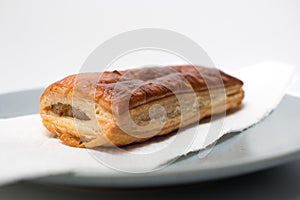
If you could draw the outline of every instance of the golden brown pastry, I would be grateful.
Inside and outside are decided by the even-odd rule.
[[[182,66],[155,67],[98,73],[85,73],[69,76],[49,86],[44,92],[40,100],[40,113],[46,128],[57,135],[65,144],[76,147],[121,146],[146,140],[155,136],[167,134],[182,127],[195,123],[204,118],[231,109],[240,108],[244,94],[242,88],[243,82],[217,69],[186,65]]]

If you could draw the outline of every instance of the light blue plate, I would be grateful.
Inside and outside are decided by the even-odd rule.
[[[276,110],[267,118],[257,125],[241,133],[231,135],[221,139],[210,154],[201,160],[197,154],[192,154],[179,160],[168,167],[156,172],[152,173],[138,175],[122,173],[107,174],[94,177],[82,177],[69,174],[39,178],[34,181],[67,185],[80,186],[113,187],[144,187],[153,186],[172,185],[197,182],[235,176],[264,169],[288,162],[300,158],[300,98],[289,96],[285,96],[283,100]],[[0,95],[0,118],[5,118],[28,114],[38,113],[39,107],[39,97],[43,89],[32,90]]]

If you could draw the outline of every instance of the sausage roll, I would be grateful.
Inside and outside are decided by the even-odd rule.
[[[204,118],[233,109],[237,109],[241,106],[244,94],[242,81],[217,69],[199,66],[185,65],[181,66],[153,67],[133,69],[121,71],[112,71],[85,73],[69,76],[47,87],[40,99],[40,113],[45,127],[51,132],[55,133],[65,144],[76,147],[121,146],[145,141],[155,136],[164,135],[197,122]]]

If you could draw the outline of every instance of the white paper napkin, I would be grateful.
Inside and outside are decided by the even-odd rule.
[[[266,62],[243,68],[228,73],[240,78],[244,82],[245,98],[243,102],[243,108],[237,112],[232,113],[226,116],[225,120],[221,119],[214,120],[214,123],[205,123],[184,130],[177,134],[172,134],[165,137],[158,137],[148,142],[127,147],[120,150],[101,148],[91,150],[75,148],[64,145],[43,127],[39,115],[32,115],[6,119],[0,119],[0,132],[1,136],[0,145],[0,184],[3,184],[24,179],[29,179],[44,176],[66,173],[73,173],[77,175],[88,176],[101,176],[99,175],[113,176],[121,174],[113,169],[135,173],[149,171],[156,169],[175,159],[188,153],[201,150],[227,133],[241,131],[257,123],[265,117],[277,106],[284,95],[293,74],[294,68],[286,64],[271,62]],[[207,133],[213,128],[219,130],[207,140]],[[195,134],[195,138],[190,136]]]

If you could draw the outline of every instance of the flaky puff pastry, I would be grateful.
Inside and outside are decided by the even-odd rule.
[[[144,141],[156,136],[164,135],[199,121],[206,117],[240,107],[244,96],[243,85],[242,81],[214,68],[187,65],[180,66],[154,67],[97,73],[85,73],[69,76],[51,85],[45,90],[40,99],[40,113],[45,127],[51,132],[55,133],[65,144],[76,147],[121,146]]]

